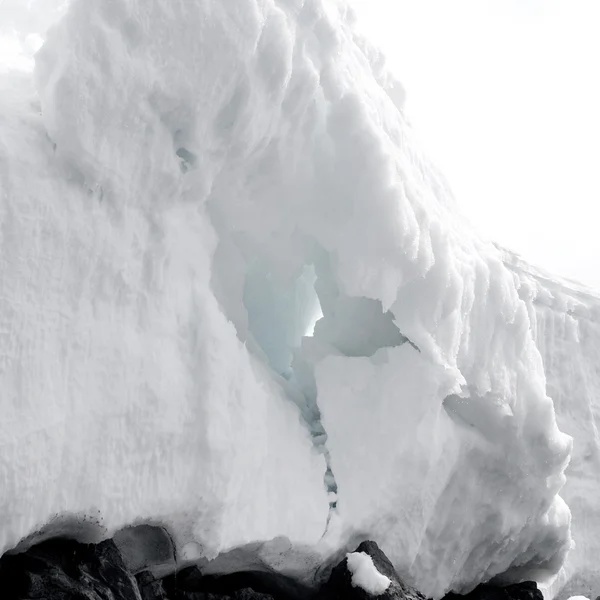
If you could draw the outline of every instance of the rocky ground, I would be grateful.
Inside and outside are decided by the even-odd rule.
[[[353,560],[347,557],[331,570],[328,580],[318,589],[308,588],[289,578],[277,573],[260,571],[244,571],[220,575],[204,575],[198,566],[190,566],[164,576],[157,575],[161,570],[153,569],[140,556],[152,557],[155,565],[165,561],[173,551],[166,536],[155,535],[149,529],[145,536],[123,536],[97,544],[84,544],[68,539],[51,539],[33,546],[24,552],[4,555],[0,560],[0,588],[2,600],[259,600],[368,600],[374,596],[384,600],[426,600],[423,595],[403,582],[388,559],[374,541],[364,542],[356,549]],[[505,587],[482,585],[466,596],[448,594],[445,600],[542,600],[542,595],[533,581]],[[140,554],[136,547],[140,539],[150,547]]]

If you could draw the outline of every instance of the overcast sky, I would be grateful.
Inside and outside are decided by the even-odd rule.
[[[547,269],[581,281],[600,290],[600,235],[598,228],[600,197],[600,0],[354,0],[363,27],[387,53],[390,65],[407,89],[407,112],[428,153],[445,173],[464,212],[483,235],[521,253],[524,258]],[[0,0],[0,70],[7,64],[26,66],[42,39],[38,36],[47,23],[59,15],[67,0]],[[30,36],[14,36],[14,29]]]
[[[600,206],[600,0],[355,0],[361,23],[385,50],[390,64],[407,89],[407,112],[427,151],[446,175],[463,210],[483,235],[521,253],[523,257],[541,266],[600,289]]]

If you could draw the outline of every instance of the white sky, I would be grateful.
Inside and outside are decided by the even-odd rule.
[[[427,152],[445,173],[465,213],[484,236],[521,253],[524,258],[544,268],[600,289],[600,147],[600,0],[354,0],[363,27],[386,52],[391,67],[407,89],[407,112]]]
[[[427,152],[445,173],[464,212],[484,236],[521,253],[524,258],[547,269],[600,289],[600,234],[597,230],[600,210],[600,0],[354,0],[363,27],[387,54],[390,65],[407,89],[407,112]],[[0,0],[0,72],[8,65],[28,68],[44,27],[59,15],[67,0]]]

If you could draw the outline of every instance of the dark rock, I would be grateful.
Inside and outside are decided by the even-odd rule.
[[[138,584],[138,587],[144,587],[156,581],[156,577],[154,575],[151,571],[146,570],[140,572],[135,575],[136,580]]]
[[[382,600],[425,600],[424,596],[401,580],[390,561],[374,541],[367,541],[360,544],[354,552],[362,552],[370,556],[377,570],[391,580],[391,584],[384,593],[376,597]],[[348,570],[347,557],[332,570],[329,580],[319,592],[319,600],[370,600],[374,597],[361,588],[352,585],[352,573]]]
[[[468,594],[462,595],[451,593],[446,595],[443,600],[543,600],[543,595],[539,590],[536,583],[531,581],[505,586],[500,586],[489,584],[481,584]]]
[[[162,579],[163,586],[166,591],[169,598],[173,597],[174,598],[178,590],[199,592],[204,591],[201,582],[203,576],[200,570],[195,566],[191,566],[176,572]]]
[[[144,524],[124,528],[115,533],[113,539],[123,558],[124,563],[129,570],[134,573],[159,565],[170,565],[175,566],[175,549],[169,533],[162,527]]]
[[[235,591],[232,597],[235,600],[274,600],[272,595],[265,594],[259,593],[250,588],[245,588],[240,590]]]
[[[516,600],[543,600],[543,593],[538,589],[536,581],[527,581],[517,584],[513,584],[505,587],[504,589],[509,598]]]
[[[277,573],[258,571],[245,571],[224,575],[203,575],[197,567],[189,567],[163,579],[163,584],[168,600],[218,600],[229,598],[236,600],[311,600],[314,595],[312,591],[291,579]]]
[[[161,580],[156,578],[150,571],[143,571],[135,575],[142,600],[168,600],[168,599]]]
[[[6,554],[0,560],[0,585],[3,600],[141,600],[135,578],[127,571],[120,554],[114,543],[110,540],[97,544],[82,544],[68,539],[56,539],[46,541],[30,548],[21,554]]]

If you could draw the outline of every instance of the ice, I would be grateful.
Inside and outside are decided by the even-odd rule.
[[[316,276],[313,268],[308,267],[291,286],[289,290],[283,290],[273,282],[269,272],[256,265],[247,272],[243,295],[243,300],[248,316],[248,330],[265,353],[268,361],[276,372],[285,375],[290,375],[293,353],[293,348],[300,346],[301,341],[304,336],[314,331],[315,324],[320,315],[320,305],[314,286]]]
[[[351,582],[353,587],[360,587],[372,596],[377,596],[382,594],[387,590],[391,583],[390,579],[378,571],[369,555],[363,552],[347,553],[347,565],[349,570],[352,574]]]
[[[444,179],[422,154],[402,113],[403,90],[386,71],[381,55],[353,31],[353,13],[344,2],[313,0],[74,0],[36,56],[35,89],[27,75],[9,74],[11,95],[1,98],[0,135],[0,384],[2,403],[0,482],[1,551],[10,548],[58,515],[94,516],[104,536],[126,525],[162,523],[172,534],[180,556],[207,559],[232,549],[275,540],[259,552],[271,568],[306,571],[365,537],[376,540],[400,571],[425,594],[436,599],[449,590],[466,590],[486,579],[552,578],[571,546],[569,510],[559,495],[571,449],[571,438],[559,431],[546,382],[534,314],[498,249],[479,240],[459,214]]]

